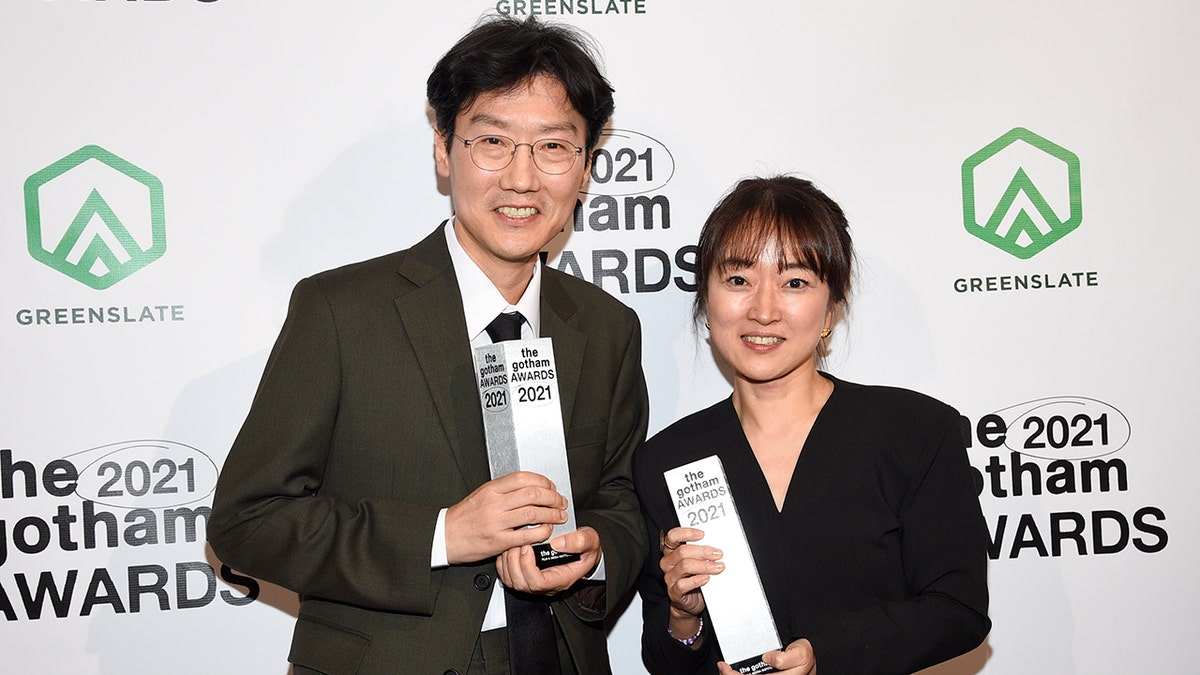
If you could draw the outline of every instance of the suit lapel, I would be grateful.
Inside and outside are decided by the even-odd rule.
[[[472,352],[467,334],[461,296],[441,227],[412,248],[401,263],[399,274],[414,285],[413,289],[395,298],[395,304],[438,413],[443,430],[466,484],[472,488],[490,479],[478,392],[474,372]],[[413,387],[414,383],[398,383],[400,387]]]
[[[559,395],[562,408],[564,430],[570,430],[574,404],[579,385],[585,350],[587,346],[587,336],[567,323],[577,310],[577,305],[561,284],[555,273],[548,268],[544,268],[542,277],[541,320],[541,337],[552,337],[558,381]]]

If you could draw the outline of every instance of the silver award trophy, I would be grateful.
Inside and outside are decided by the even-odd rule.
[[[549,338],[504,341],[474,348],[474,359],[484,422],[491,476],[496,478],[515,471],[529,471],[545,475],[567,499],[567,522],[554,526],[551,538],[576,530],[570,478],[552,342]],[[579,560],[578,554],[556,552],[547,542],[534,545],[538,568],[544,568]]]
[[[777,671],[760,659],[763,653],[781,648],[781,642],[739,517],[719,458],[713,455],[665,472],[664,476],[681,526],[703,530],[705,536],[697,543],[722,549],[725,568],[720,574],[716,574],[701,588],[713,630],[719,640],[723,657],[738,673],[749,674],[769,673]]]

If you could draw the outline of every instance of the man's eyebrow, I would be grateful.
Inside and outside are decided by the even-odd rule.
[[[508,131],[512,129],[511,123],[505,120],[485,112],[481,112],[473,114],[467,124],[482,124],[497,127],[503,130]],[[564,122],[548,123],[544,124],[538,127],[538,133],[547,133],[578,132],[578,128],[576,124],[570,121],[562,121]]]
[[[565,122],[546,124],[540,127],[542,133],[559,132],[578,132],[578,128],[574,123],[567,121],[563,121]]]
[[[482,124],[500,127],[503,129],[508,129],[509,125],[503,120],[487,113],[478,112],[472,115],[468,122],[470,124]]]

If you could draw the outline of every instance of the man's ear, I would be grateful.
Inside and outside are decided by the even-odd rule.
[[[450,164],[449,151],[447,146],[446,135],[439,129],[434,128],[434,149],[436,170],[439,176],[448,179],[450,176]]]
[[[590,180],[592,165],[592,159],[596,150],[594,150],[590,153],[585,150],[583,159],[584,165],[584,170],[582,179],[579,188],[579,192],[584,192]]]

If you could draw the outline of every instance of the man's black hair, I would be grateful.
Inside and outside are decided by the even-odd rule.
[[[509,17],[496,17],[485,20],[462,38],[439,60],[427,81],[427,98],[435,114],[437,128],[445,134],[449,145],[458,113],[471,106],[480,95],[492,92],[507,92],[527,83],[536,76],[545,75],[557,80],[564,88],[569,102],[586,121],[586,150],[589,155],[598,143],[602,128],[611,116],[614,108],[612,87],[597,66],[594,45],[583,33],[569,26],[543,23],[531,16],[522,21]]]

